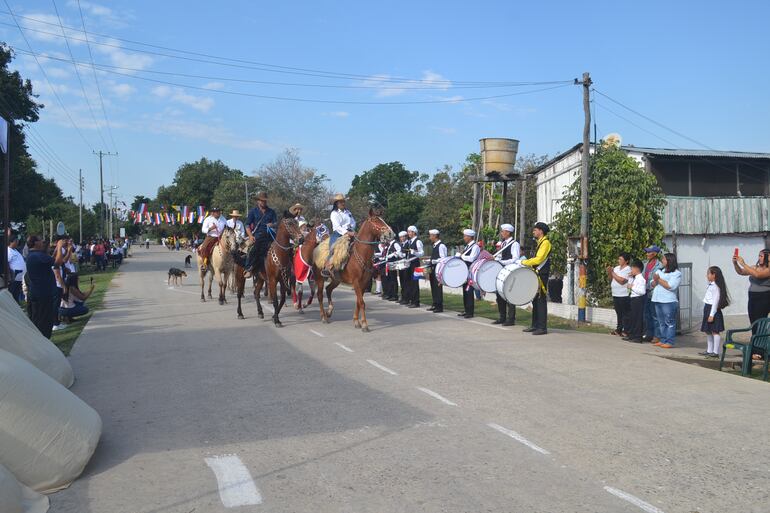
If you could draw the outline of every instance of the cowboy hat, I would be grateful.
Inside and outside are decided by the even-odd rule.
[[[298,203],[293,205],[293,206],[288,209],[291,214],[296,216],[300,210],[304,210],[304,206]]]
[[[345,196],[341,193],[337,193],[333,198],[335,202],[338,201],[346,201],[346,200]]]
[[[217,207],[212,207],[210,210],[210,212],[221,212],[221,208]]]
[[[256,194],[256,200],[262,201],[266,201],[268,200],[268,196],[266,192],[262,191],[261,191]]]
[[[235,209],[228,215],[231,217],[241,217],[241,213],[236,209]]]

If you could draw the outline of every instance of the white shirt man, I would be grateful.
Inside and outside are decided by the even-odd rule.
[[[418,239],[418,234],[416,226],[409,226],[407,229],[407,235],[409,240],[409,244],[410,256],[413,258],[419,258],[424,256],[424,247],[422,241]]]
[[[14,281],[23,282],[23,276],[26,271],[26,264],[22,255],[15,247],[8,246],[7,251],[8,265],[11,271],[11,275],[15,276]]]
[[[202,226],[201,232],[211,237],[219,237],[222,233],[226,225],[226,221],[222,218],[219,212],[215,212],[214,214],[210,215],[204,219]]]
[[[246,235],[245,227],[239,216],[235,216],[237,217],[232,217],[226,221],[226,226],[236,231],[240,238],[245,239]]]
[[[500,248],[497,252],[495,258],[504,266],[511,264],[520,259],[520,245],[513,237],[514,227],[510,224],[505,224],[501,225],[501,244]],[[508,258],[508,252],[507,248],[510,248],[510,258]]]
[[[461,258],[465,262],[468,267],[477,259],[480,253],[480,248],[475,240],[476,232],[470,228],[463,231],[463,238],[466,245],[462,252],[457,253],[456,256]],[[473,287],[463,286],[463,295],[464,311],[457,315],[462,317],[469,318],[473,317],[475,308],[474,292]]]
[[[330,219],[332,223],[332,230],[340,235],[344,235],[349,232],[355,231],[356,226],[356,222],[351,213],[351,212],[343,207],[333,210],[330,215]]]
[[[436,265],[440,259],[447,257],[447,248],[445,244],[444,245],[440,238],[440,233],[438,229],[433,229],[428,232],[431,237],[436,239],[433,242],[433,249],[436,250],[437,248],[437,258],[431,258],[431,264]]]

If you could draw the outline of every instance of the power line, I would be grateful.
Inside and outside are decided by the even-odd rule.
[[[107,131],[114,150],[117,151],[117,147],[113,136],[109,119],[106,110],[96,69],[93,67],[94,61],[90,43],[88,37],[88,33],[85,26],[84,18],[80,2],[80,0],[77,0],[77,3],[82,26],[90,61],[92,65],[92,70],[101,106],[101,108],[105,121],[107,127]]]
[[[77,78],[86,103],[91,116],[94,122],[95,127],[102,142],[106,147],[106,142],[103,136],[100,128],[89,99],[79,71],[78,65],[75,60],[74,54],[72,52],[69,41],[66,34],[55,0],[52,0],[53,7],[61,28],[66,48],[70,56],[75,72]]]
[[[258,80],[210,75],[205,75],[118,66],[94,62],[86,63],[78,60],[77,64],[91,67],[102,71],[117,70],[136,73],[147,73],[166,76],[171,76],[228,82],[235,82],[264,85],[272,85],[302,87],[329,88],[334,89],[384,89],[388,88],[402,90],[427,90],[436,89],[440,90],[457,89],[476,89],[507,88],[525,86],[571,84],[572,80],[533,82],[522,82],[515,85],[505,84],[499,84],[487,86],[453,86],[449,87],[440,85],[406,86],[394,85],[390,86],[376,85],[352,85],[330,84],[300,83]],[[56,61],[70,63],[67,59],[39,53],[38,57]],[[22,49],[11,47],[16,51],[23,54],[30,53]],[[371,79],[372,82],[378,79]]]
[[[55,97],[60,106],[65,113],[73,127],[77,132],[87,146],[93,151],[93,149],[90,144],[81,131],[64,105],[52,84],[38,58],[37,55],[33,55],[33,56],[52,93]],[[15,23],[30,52],[35,53],[31,45],[24,32],[13,13],[7,0],[3,0]]]
[[[432,84],[438,87],[448,87],[457,85],[495,87],[507,87],[559,83],[563,81],[535,82],[470,81],[435,80],[347,73],[292,67],[247,60],[231,58],[173,48],[121,38],[109,35],[90,32],[88,34],[122,42],[194,56],[202,58],[193,58],[165,53],[126,47],[106,42],[91,41],[93,44],[164,57],[268,72],[333,79],[354,79],[393,83]],[[26,26],[27,30],[59,38],[63,36],[56,33],[41,30]],[[18,17],[46,25],[54,24],[37,18],[18,15]],[[77,32],[85,32],[73,27],[65,27]],[[85,39],[69,37],[73,40],[86,42]],[[9,14],[1,10],[0,14]],[[3,26],[8,24],[0,22]]]

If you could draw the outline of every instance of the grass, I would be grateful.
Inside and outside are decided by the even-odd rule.
[[[580,325],[576,322],[549,314],[548,317],[548,328],[574,330],[583,332],[607,334],[609,329],[603,326],[584,325]],[[495,320],[499,317],[496,304],[485,300],[475,302],[474,316]],[[462,296],[454,294],[448,294],[444,293],[444,309],[448,311],[462,312],[464,310]],[[532,316],[530,311],[519,308],[517,308],[516,317],[516,321],[517,325],[526,326],[530,325]],[[421,303],[429,306],[432,302],[432,298],[429,290],[421,290]],[[491,297],[488,293],[486,297]]]
[[[90,278],[93,277],[95,288],[94,293],[85,301],[90,311],[87,315],[78,318],[68,325],[67,329],[53,332],[51,340],[65,355],[69,355],[77,339],[95,311],[102,308],[105,293],[108,289],[112,279],[119,270],[108,267],[106,271],[96,272],[89,268],[81,268],[79,274],[80,278],[79,281],[81,289],[85,292],[90,288]]]

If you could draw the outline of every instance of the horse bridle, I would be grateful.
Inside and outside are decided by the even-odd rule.
[[[354,246],[352,252],[353,255],[364,271],[370,272],[374,272],[374,266],[365,262],[363,258],[359,255]],[[383,224],[376,229],[380,234],[380,239],[388,232],[393,233],[392,228],[379,216],[373,216]],[[362,241],[355,235],[354,240],[363,244],[372,245],[379,245],[381,240],[375,241]],[[368,218],[362,225],[369,221],[372,218]]]

